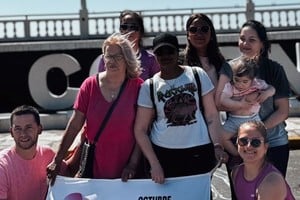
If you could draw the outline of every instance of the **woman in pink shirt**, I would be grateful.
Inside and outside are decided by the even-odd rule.
[[[59,168],[60,161],[63,160],[70,146],[81,129],[85,126],[84,135],[92,143],[104,118],[110,107],[116,99],[120,92],[120,96],[113,110],[107,123],[95,145],[95,154],[93,166],[93,178],[103,178],[107,179],[120,178],[124,180],[134,177],[139,159],[141,154],[135,142],[133,130],[133,124],[135,119],[137,98],[140,87],[143,81],[139,76],[141,72],[140,69],[140,63],[137,59],[131,45],[130,41],[120,34],[113,34],[105,40],[103,44],[104,58],[106,69],[105,71],[89,77],[83,82],[81,86],[74,104],[74,111],[67,126],[61,143],[58,151],[53,161],[48,167],[48,172],[53,184]],[[124,83],[123,91],[121,93],[121,87]]]

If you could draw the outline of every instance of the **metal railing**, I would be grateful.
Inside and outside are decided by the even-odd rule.
[[[0,42],[44,41],[49,40],[96,39],[103,39],[114,32],[118,32],[119,28],[119,12],[110,12],[88,13],[87,10],[80,10],[80,14],[58,14],[28,15],[0,16]],[[269,31],[300,30],[300,4],[283,4],[281,5],[272,5],[256,6],[251,13],[246,13],[246,7],[224,7],[206,8],[184,9],[160,10],[146,10],[138,11],[143,16],[146,32],[146,36],[153,36],[160,32],[172,32],[178,35],[185,34],[185,22],[192,13],[204,13],[212,19],[217,33],[234,33],[238,32],[241,26],[247,20],[247,15],[254,16],[254,19],[262,22]]]

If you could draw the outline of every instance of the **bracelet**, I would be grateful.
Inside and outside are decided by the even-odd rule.
[[[219,143],[215,143],[214,146],[216,148],[221,148],[224,152],[224,147]]]

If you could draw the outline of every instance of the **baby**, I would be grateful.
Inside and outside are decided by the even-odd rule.
[[[256,78],[256,74],[257,64],[255,60],[242,57],[233,63],[233,80],[225,85],[220,98],[221,104],[228,108],[229,108],[228,116],[223,126],[226,132],[224,136],[224,148],[228,151],[230,155],[234,156],[238,156],[237,148],[234,144],[236,140],[237,132],[239,125],[247,121],[251,121],[256,120],[261,121],[261,120],[258,114],[260,108],[260,104],[258,103],[258,99],[261,92],[265,90],[265,95],[266,93],[269,98],[275,94],[275,90],[273,86],[269,85],[263,80]],[[235,110],[230,110],[231,107],[236,108],[236,104],[240,104],[239,109]]]

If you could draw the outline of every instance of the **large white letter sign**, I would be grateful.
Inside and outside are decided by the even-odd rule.
[[[30,70],[28,79],[29,89],[31,95],[33,99],[37,104],[43,108],[50,110],[56,110],[68,108],[72,106],[74,102],[76,96],[79,89],[75,88],[68,87],[64,93],[60,95],[52,94],[47,85],[47,72],[52,68],[60,68],[65,74],[67,76],[75,72],[80,70],[80,66],[76,59],[69,55],[65,54],[50,54],[52,55],[47,55],[40,58],[34,63]]]
[[[101,55],[99,55],[94,61],[92,64],[92,66],[90,68],[89,74],[90,76],[94,74],[97,74],[98,72],[99,63],[101,58]]]

